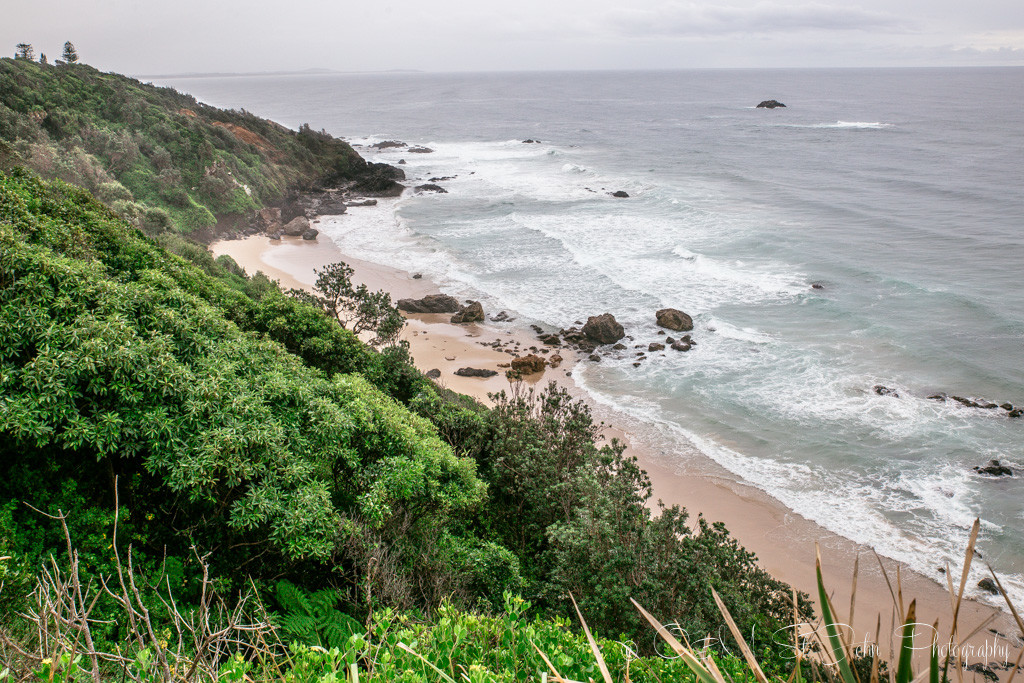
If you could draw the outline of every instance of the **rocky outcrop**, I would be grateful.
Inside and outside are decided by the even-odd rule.
[[[268,233],[276,232],[281,229],[282,214],[281,209],[277,207],[266,207],[258,212],[256,218],[256,226],[264,230]]]
[[[433,153],[434,151],[433,149],[423,146],[412,146],[414,147],[409,147],[407,151],[410,153],[416,153],[420,154]]]
[[[660,351],[665,349],[665,344],[653,342],[648,345],[648,352]]]
[[[373,149],[377,149],[400,148],[407,147],[407,143],[399,141],[393,140],[387,140],[369,145]]]
[[[692,340],[689,335],[685,335],[678,340],[673,342],[670,347],[674,350],[683,352],[690,351],[695,344]]]
[[[621,339],[625,336],[624,328],[616,320],[610,312],[596,316],[590,316],[582,329],[582,334],[591,341],[598,344],[613,344]]]
[[[978,587],[992,595],[999,595],[1001,594],[997,584],[990,578],[987,577],[980,580],[977,585]]]
[[[440,378],[441,374],[440,369],[434,368],[435,369],[428,370],[425,374],[425,376],[431,379],[436,379]]]
[[[282,228],[283,235],[297,237],[301,236],[310,229],[310,224],[308,219],[302,215],[291,220]]]
[[[351,188],[353,192],[363,195],[379,197],[395,197],[401,195],[406,187],[396,181],[405,179],[405,173],[399,168],[385,164],[373,163],[367,165],[367,170],[359,181]]]
[[[626,192],[621,190],[613,192],[610,195],[616,198],[629,198],[630,195]]]
[[[432,192],[441,194],[442,193],[447,193],[447,190],[440,186],[432,183],[427,183],[415,187],[414,189],[416,193]]]
[[[693,320],[688,314],[673,308],[665,308],[656,311],[656,321],[658,326],[676,331],[689,331],[693,329]]]
[[[511,367],[513,371],[522,375],[532,374],[542,372],[547,365],[544,359],[534,354],[531,354],[521,358],[516,358],[511,361]]]
[[[1014,476],[1012,468],[1002,464],[999,460],[990,460],[988,464],[984,466],[977,466],[972,469],[982,475],[997,477],[1008,476]]]
[[[456,324],[475,322],[482,322],[485,318],[484,310],[481,303],[477,301],[470,301],[466,306],[462,306],[455,315],[452,315],[451,322]]]
[[[319,233],[317,229],[310,228],[309,230],[305,231],[302,235],[302,239],[308,241],[316,240]]]
[[[499,373],[494,370],[465,367],[455,371],[455,375],[466,377],[476,377],[487,378],[495,376]]]
[[[396,303],[397,309],[411,313],[454,313],[460,311],[460,305],[457,299],[448,295],[440,294],[425,295],[422,299],[401,299]]]
[[[769,109],[780,108],[785,108],[786,105],[776,100],[773,99],[760,102],[756,108],[765,108]]]
[[[531,144],[538,143],[542,142],[539,140],[531,139],[527,139],[522,141],[525,144]]]
[[[900,398],[899,393],[894,389],[887,387],[883,385],[874,385],[872,389],[874,393],[880,396],[890,396],[894,398]]]
[[[356,207],[377,206],[378,200],[376,199],[363,199],[359,200],[351,200],[344,204],[348,207]]]

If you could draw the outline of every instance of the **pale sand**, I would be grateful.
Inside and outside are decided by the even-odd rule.
[[[849,622],[852,569],[856,556],[861,558],[853,625],[856,642],[873,641],[877,622],[881,618],[880,648],[883,656],[888,656],[894,609],[890,591],[872,550],[833,533],[795,513],[757,488],[737,482],[726,471],[709,459],[700,475],[679,471],[666,459],[625,433],[609,428],[607,434],[625,442],[652,479],[654,499],[686,507],[694,517],[699,511],[710,521],[722,521],[740,543],[758,556],[760,566],[774,576],[817,598],[814,542],[821,544],[825,582],[840,619]],[[518,340],[523,351],[538,343],[518,326],[501,323],[454,325],[447,322],[449,315],[411,315],[404,336],[409,342],[416,366],[423,371],[441,369],[440,384],[488,403],[487,394],[509,388],[498,364],[510,362],[511,355],[476,343],[480,341]],[[228,254],[251,274],[260,270],[286,287],[309,288],[316,281],[313,269],[342,259],[355,269],[354,280],[391,293],[394,299],[422,296],[440,291],[427,279],[414,279],[409,273],[345,256],[325,235],[313,242],[287,237],[276,243],[261,235],[244,240],[219,242],[210,246],[215,255]],[[960,611],[961,637],[991,617],[995,619],[968,642],[976,648],[968,662],[1014,660],[1021,645],[1012,616],[975,601],[964,601]],[[917,599],[917,622],[928,624],[938,621],[943,640],[950,624],[952,611],[948,590],[922,575],[905,569],[900,575],[905,603]],[[559,368],[528,377],[532,384],[554,378],[580,398],[585,396],[567,374],[574,362],[572,352],[558,351],[567,361]],[[456,377],[453,371],[466,366],[499,370],[499,375],[488,379]],[[897,562],[883,560],[895,589]],[[986,658],[978,653],[983,646],[1005,648]],[[960,567],[952,567],[953,584],[959,584]],[[1010,640],[989,633],[990,627],[1010,636]]]

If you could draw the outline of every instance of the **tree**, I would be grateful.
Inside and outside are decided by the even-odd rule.
[[[336,318],[341,326],[357,334],[366,331],[373,331],[376,335],[369,343],[375,346],[395,344],[406,320],[391,302],[391,295],[385,291],[370,292],[365,283],[354,287],[351,280],[354,270],[343,262],[338,262],[316,271],[318,278],[314,287],[316,295],[299,290],[290,290],[291,295],[321,308],[330,315]]]
[[[40,64],[44,64],[44,65],[48,64],[48,61],[45,53],[40,53],[40,57],[39,60]]]
[[[79,58],[78,54],[73,44],[68,40],[64,45],[62,55],[62,60],[68,64],[73,64],[78,62]]]
[[[15,59],[34,61],[35,58],[34,49],[32,45],[28,43],[18,43],[16,46],[16,50]]]

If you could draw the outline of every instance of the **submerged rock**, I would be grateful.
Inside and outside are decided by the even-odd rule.
[[[428,192],[441,193],[447,193],[447,190],[440,186],[432,183],[427,183],[415,187],[414,191],[418,193]]]
[[[990,460],[988,464],[984,466],[977,466],[972,469],[982,475],[997,477],[1006,476],[1013,476],[1013,470],[1009,467],[1003,464],[998,460]]]
[[[894,398],[898,398],[900,397],[898,393],[895,389],[890,388],[883,385],[876,385],[872,388],[874,393],[880,396],[890,396]]]
[[[419,299],[400,299],[396,304],[397,308],[403,311],[413,313],[453,313],[460,310],[460,303],[453,297],[442,294],[432,294]]]

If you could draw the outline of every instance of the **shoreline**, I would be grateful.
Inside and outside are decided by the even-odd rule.
[[[722,521],[741,545],[757,555],[759,565],[773,576],[808,594],[818,603],[815,573],[815,542],[820,543],[825,583],[840,617],[851,622],[856,642],[873,641],[877,626],[882,623],[878,645],[884,657],[889,657],[889,624],[896,621],[889,586],[871,549],[841,536],[792,511],[760,489],[738,480],[708,457],[697,474],[674,465],[670,455],[649,446],[634,435],[611,425],[619,418],[593,400],[571,377],[576,355],[567,349],[558,349],[564,364],[524,378],[532,386],[553,379],[590,405],[596,420],[606,422],[606,436],[619,438],[650,476],[654,494],[649,504],[656,511],[658,502],[688,508],[692,525],[699,513],[712,522]],[[508,323],[450,324],[448,314],[404,314],[409,322],[401,337],[409,342],[415,366],[422,371],[441,370],[440,385],[489,404],[488,394],[507,389],[509,384],[498,364],[510,362],[512,354],[488,345],[499,339],[510,352],[517,346],[522,353],[539,344],[529,331]],[[348,257],[323,231],[317,240],[307,242],[295,237],[273,242],[263,235],[210,244],[214,255],[228,254],[251,275],[259,269],[286,288],[310,288],[316,279],[312,269],[344,259],[355,271],[353,280],[391,293],[393,299],[416,298],[441,291],[434,283],[397,269]],[[968,663],[1014,659],[1020,644],[1011,614],[966,597],[960,611],[960,634],[965,634],[991,619],[968,643],[976,653],[996,651],[994,655],[968,657]],[[941,640],[947,636],[952,611],[949,593],[933,579],[904,567],[899,572],[904,599],[917,599],[917,622],[929,625],[938,620]],[[499,375],[487,379],[455,376],[455,369],[469,366],[499,370]],[[852,571],[857,558],[861,559],[853,617],[850,621]],[[882,558],[895,591],[898,562]],[[962,567],[950,567],[951,578],[956,588]]]

